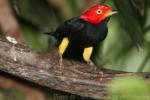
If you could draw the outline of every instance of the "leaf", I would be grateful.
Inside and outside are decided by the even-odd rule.
[[[140,23],[138,21],[137,14],[133,11],[135,11],[135,9],[131,4],[129,0],[128,1],[124,0],[118,1],[119,0],[114,0],[114,3],[117,9],[119,17],[120,17],[120,22],[123,26],[125,30],[126,30],[128,34],[131,38],[133,42],[136,46],[139,46],[143,44],[143,35],[142,30],[140,26]]]
[[[148,84],[141,78],[140,78],[137,76],[128,77],[126,76],[127,77],[122,77],[114,79],[111,83],[108,88],[108,100],[147,100],[149,97],[150,89],[149,91],[150,87],[149,89],[149,84]]]

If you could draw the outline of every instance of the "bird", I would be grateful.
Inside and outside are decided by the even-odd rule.
[[[61,60],[60,60],[62,63],[62,58],[66,57],[67,58],[71,59],[82,60],[90,64],[91,65],[93,65],[93,63],[91,59],[92,53],[93,55],[93,50],[97,47],[99,43],[103,41],[106,37],[108,32],[108,28],[107,24],[111,16],[117,13],[117,11],[113,10],[112,9],[112,8],[106,5],[102,4],[96,4],[98,5],[94,5],[88,9],[79,16],[71,18],[70,19],[65,21],[57,27],[55,31],[50,33],[49,34],[55,37],[58,41],[58,52],[60,56]]]

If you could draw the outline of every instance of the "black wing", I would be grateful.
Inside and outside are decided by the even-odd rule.
[[[55,34],[56,34],[56,38],[58,39],[62,39],[63,37],[67,36],[67,37],[71,35],[71,37],[73,33],[74,34],[78,33],[83,30],[83,29],[85,26],[85,21],[82,20],[82,19],[75,17],[77,18],[73,18],[71,19],[66,21],[57,28]]]

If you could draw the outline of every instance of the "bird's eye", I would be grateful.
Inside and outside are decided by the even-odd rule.
[[[102,14],[102,10],[97,10],[97,14]]]

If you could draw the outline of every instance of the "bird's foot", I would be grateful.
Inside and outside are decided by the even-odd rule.
[[[89,65],[93,67],[95,65],[92,60],[90,60],[86,63]]]
[[[89,66],[90,65],[92,67],[94,67],[94,71],[96,71],[98,69],[95,65],[92,60],[90,60],[87,62]],[[104,74],[102,70],[100,70],[99,73],[101,75],[100,80],[101,82],[103,80]]]
[[[104,72],[100,70],[99,74],[101,74],[100,81],[102,81],[104,76]]]
[[[62,74],[63,61],[63,59],[62,55],[59,55],[59,69]]]

